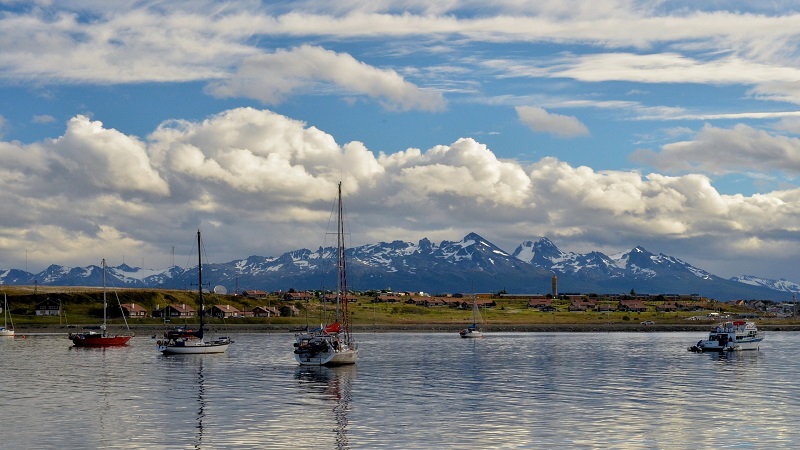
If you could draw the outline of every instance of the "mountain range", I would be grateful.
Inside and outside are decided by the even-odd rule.
[[[788,301],[800,290],[800,285],[784,280],[772,280],[749,276],[724,279],[671,256],[652,253],[639,246],[625,252],[609,256],[597,251],[581,254],[562,251],[547,238],[523,242],[510,254],[475,233],[470,233],[459,241],[443,241],[438,245],[425,238],[416,243],[399,241],[377,243],[347,249],[347,271],[349,287],[353,290],[388,290],[434,293],[501,292],[528,294],[551,293],[552,277],[557,276],[558,292],[598,293],[695,294],[722,301],[745,299]],[[314,251],[302,249],[287,252],[277,257],[254,256],[225,263],[203,264],[204,280],[211,286],[222,286],[229,292],[257,289],[267,291],[321,289],[336,289],[335,260],[336,248],[321,247]],[[133,287],[197,289],[197,267],[181,268],[176,266],[163,270],[145,269],[123,265],[107,268],[107,285],[113,287]],[[102,268],[98,266],[70,267],[52,265],[40,273],[30,273],[17,269],[0,270],[0,285],[102,286]]]

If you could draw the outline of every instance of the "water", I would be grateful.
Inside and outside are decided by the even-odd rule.
[[[496,333],[479,340],[461,340],[456,333],[397,333],[357,335],[361,351],[358,366],[334,368],[297,367],[291,354],[292,334],[240,334],[225,355],[160,355],[152,338],[137,335],[126,348],[74,349],[64,336],[38,336],[0,340],[0,449],[62,448],[233,449],[288,449],[611,448],[797,448],[800,444],[796,346],[800,332],[769,332],[761,351],[726,355],[691,353],[687,350],[703,333]]]

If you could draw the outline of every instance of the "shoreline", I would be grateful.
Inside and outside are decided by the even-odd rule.
[[[697,324],[656,324],[650,325],[614,323],[606,324],[537,324],[493,324],[485,326],[485,332],[600,332],[708,332],[714,323]],[[456,333],[465,326],[461,324],[413,323],[415,324],[361,324],[353,325],[353,333],[425,332],[442,333]],[[291,324],[207,324],[207,330],[214,333],[291,333],[301,325]],[[85,326],[95,326],[78,324],[72,325],[56,325],[22,324],[15,327],[17,335],[30,334],[67,334],[80,331]],[[174,328],[175,325],[153,324],[134,324],[129,327],[134,334],[143,335],[159,335],[167,329]],[[766,332],[785,331],[800,331],[800,324],[758,324],[759,329]],[[115,324],[107,326],[111,333],[125,329],[124,325]]]

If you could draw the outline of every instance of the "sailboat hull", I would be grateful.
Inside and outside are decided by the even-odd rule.
[[[337,351],[329,349],[327,351],[314,354],[309,354],[303,353],[299,354],[295,353],[295,358],[299,365],[320,366],[330,366],[355,364],[357,362],[358,350],[348,349]]]
[[[217,340],[208,342],[200,340],[185,340],[171,341],[167,344],[162,344],[157,349],[164,354],[205,354],[224,353],[233,341],[226,339]]]
[[[71,335],[70,338],[75,346],[82,347],[99,347],[122,346],[127,345],[129,340],[131,339],[131,336],[107,336],[87,334],[79,334]]]
[[[483,337],[483,333],[481,331],[477,330],[464,329],[459,332],[461,338],[481,338]]]
[[[319,366],[329,366],[355,364],[358,356],[358,350],[354,346],[350,346],[340,341],[338,333],[330,334],[322,330],[313,332],[300,334],[296,335],[296,339],[294,355],[296,360],[300,365]]]
[[[15,331],[13,330],[7,329],[3,327],[0,327],[0,337],[5,336],[15,336]]]
[[[340,365],[345,365],[354,364],[357,362],[358,352],[359,351],[351,349],[347,349],[342,351],[336,352],[332,360],[328,362],[327,366]]]

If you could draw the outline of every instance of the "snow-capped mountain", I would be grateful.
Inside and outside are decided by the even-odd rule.
[[[777,280],[745,275],[735,277],[731,278],[732,281],[757,286],[764,287],[778,291],[790,292],[795,294],[800,293],[800,284],[782,279]]]
[[[800,292],[800,285],[783,280],[777,282],[747,276],[727,281],[672,256],[652,253],[638,246],[629,251],[609,256],[596,251],[583,254],[563,252],[548,238],[522,242],[513,253],[506,252],[476,233],[470,233],[459,241],[442,241],[439,245],[425,238],[416,243],[400,241],[383,242],[347,249],[349,286],[355,290],[386,289],[439,293],[448,292],[469,292],[550,293],[552,277],[557,276],[559,292],[608,293],[627,293],[631,291],[653,294],[697,294],[721,300],[742,299],[791,300],[791,293]],[[247,290],[330,289],[335,287],[335,247],[321,247],[316,250],[298,249],[273,257],[254,256],[225,263],[204,264],[204,278],[210,286],[223,285],[229,292]],[[113,287],[151,287],[185,289],[196,289],[197,268],[143,269],[124,265],[108,268],[107,285]],[[0,271],[0,284],[85,285],[99,286],[102,282],[102,269],[96,265],[74,268],[52,265],[40,273],[32,274],[15,269]]]

